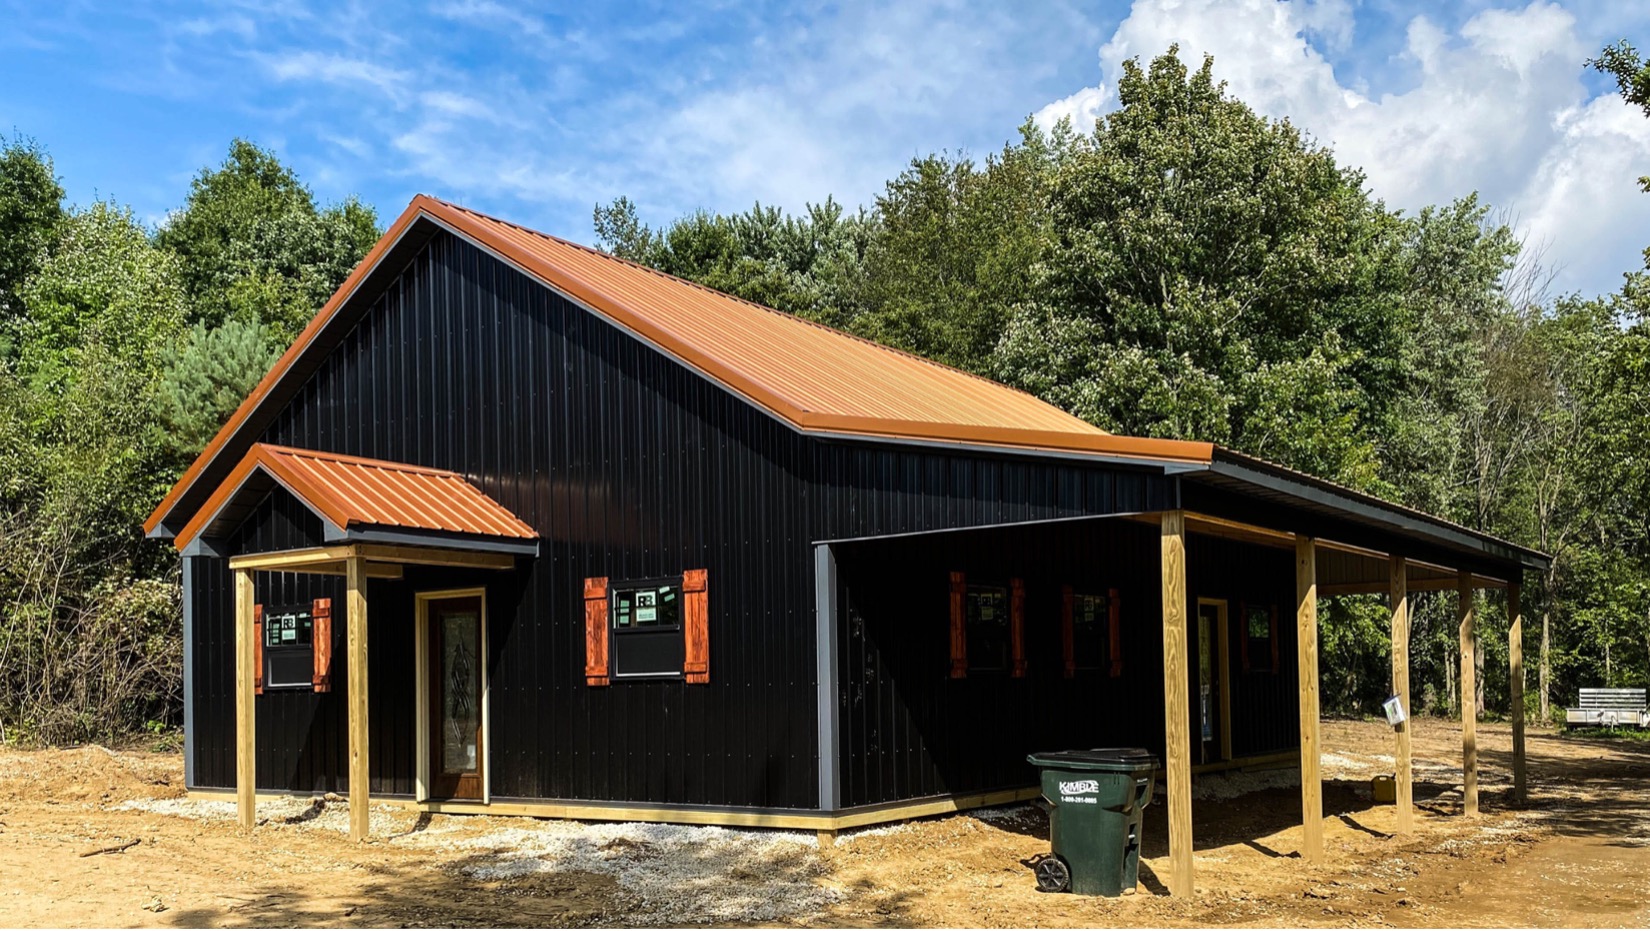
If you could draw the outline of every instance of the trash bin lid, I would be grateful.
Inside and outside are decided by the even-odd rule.
[[[1129,771],[1153,769],[1157,768],[1157,757],[1143,748],[1097,748],[1088,750],[1070,750],[1030,754],[1027,760],[1037,766],[1078,770]]]

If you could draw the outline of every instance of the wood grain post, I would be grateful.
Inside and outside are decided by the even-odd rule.
[[[255,706],[254,684],[257,673],[255,668],[254,621],[255,593],[253,571],[244,569],[235,571],[235,646],[236,654],[235,677],[236,713],[236,793],[239,828],[244,832],[251,832],[255,826],[256,764]]]
[[[1512,581],[1507,588],[1509,678],[1509,695],[1512,736],[1513,802],[1522,805],[1527,799],[1524,686],[1523,657],[1523,619],[1520,582]]]
[[[1320,717],[1319,704],[1317,599],[1315,564],[1315,542],[1313,538],[1298,535],[1296,542],[1297,636],[1299,696],[1301,781],[1303,821],[1302,857],[1310,861],[1321,860],[1323,848]]]
[[[1165,765],[1169,830],[1170,874],[1168,888],[1173,896],[1191,896],[1194,892],[1193,851],[1191,800],[1191,741],[1190,724],[1185,529],[1184,512],[1175,510],[1164,512],[1161,519],[1161,558],[1165,717]]]
[[[1458,575],[1458,598],[1460,681],[1459,697],[1463,745],[1463,815],[1476,816],[1479,810],[1476,728],[1477,709],[1476,704],[1473,585],[1471,572],[1461,570]]]
[[[1390,587],[1392,690],[1398,698],[1406,716],[1412,714],[1409,683],[1409,654],[1410,622],[1407,598],[1407,560],[1400,556],[1390,558]],[[1413,776],[1411,724],[1407,719],[1395,728],[1395,767],[1396,799],[1395,832],[1402,835],[1413,831]]]
[[[349,741],[349,811],[351,840],[365,841],[370,834],[368,690],[367,634],[368,630],[366,560],[359,556],[352,555],[346,559],[347,595],[347,659],[348,671],[347,710]]]

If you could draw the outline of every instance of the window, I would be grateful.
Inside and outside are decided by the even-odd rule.
[[[314,617],[312,605],[288,607],[272,607],[261,612],[262,624],[263,684],[266,689],[313,689],[314,657]]]
[[[1277,619],[1276,607],[1272,605],[1243,604],[1241,608],[1242,625],[1241,648],[1242,665],[1245,672],[1265,672],[1276,673],[1278,668]]]
[[[1011,640],[1009,590],[1006,586],[980,585],[969,584],[966,591],[966,626],[968,667],[970,671],[1002,672],[1010,669]]]
[[[1110,630],[1108,596],[1101,594],[1074,592],[1072,610],[1074,670],[1100,670],[1109,668],[1109,652]]]
[[[683,586],[680,577],[639,583],[625,583],[612,588],[611,626],[614,675],[618,677],[647,676],[682,676],[685,656],[682,624],[683,608]]]

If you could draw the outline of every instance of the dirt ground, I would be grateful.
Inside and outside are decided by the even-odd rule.
[[[1039,894],[1026,863],[1047,848],[1047,817],[1034,805],[988,810],[845,834],[824,850],[811,835],[649,825],[604,825],[487,817],[425,816],[385,806],[372,812],[377,841],[358,846],[348,842],[346,804],[297,800],[259,804],[262,826],[250,839],[236,834],[230,803],[184,800],[179,756],[87,748],[24,752],[0,750],[0,925],[141,927],[649,925],[928,926],[1650,926],[1650,743],[1578,739],[1533,731],[1529,743],[1532,801],[1520,811],[1507,808],[1511,733],[1497,725],[1480,726],[1483,813],[1473,820],[1460,817],[1459,728],[1425,719],[1415,725],[1418,829],[1407,837],[1391,836],[1393,807],[1372,803],[1368,778],[1391,767],[1391,729],[1372,722],[1326,722],[1324,738],[1326,858],[1316,866],[1300,860],[1298,772],[1283,769],[1198,778],[1193,785],[1198,895],[1169,899],[1158,877],[1167,870],[1164,809],[1148,809],[1139,894],[1113,899]],[[122,852],[87,853],[136,841]]]

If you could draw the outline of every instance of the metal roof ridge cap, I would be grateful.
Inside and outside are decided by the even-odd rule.
[[[463,477],[452,470],[395,461],[320,450],[263,443],[257,445],[297,458],[311,458],[346,465],[377,468],[415,474],[424,474],[442,476]]]

